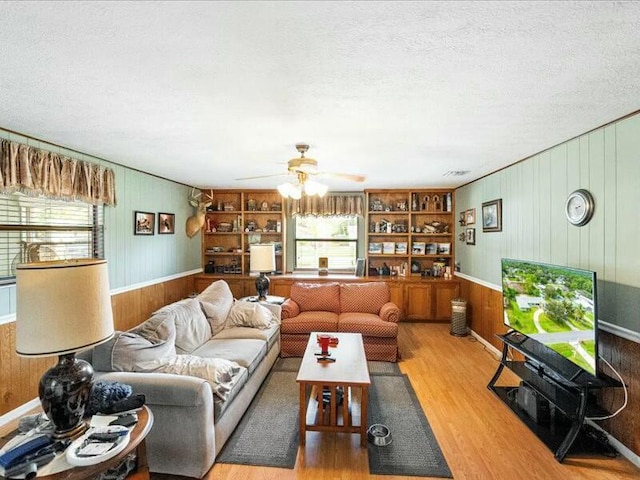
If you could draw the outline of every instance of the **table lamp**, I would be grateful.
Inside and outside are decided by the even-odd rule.
[[[275,254],[275,248],[273,244],[254,244],[250,246],[250,271],[255,272],[259,272],[259,276],[257,277],[255,282],[258,295],[258,301],[265,301],[268,293],[269,283],[269,279],[264,273],[272,272],[276,269]]]
[[[28,357],[59,356],[58,363],[42,375],[39,385],[39,396],[44,411],[53,424],[55,438],[73,438],[83,433],[86,428],[83,419],[86,405],[89,399],[93,377],[93,369],[88,362],[75,358],[75,352],[103,343],[113,336],[114,330],[107,265],[105,260],[84,259],[80,260],[54,261],[21,264],[17,266],[16,284],[17,288],[16,329],[16,351],[19,356]]]

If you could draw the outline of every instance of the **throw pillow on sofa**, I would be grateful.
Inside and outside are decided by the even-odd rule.
[[[167,373],[192,376],[204,379],[211,385],[213,393],[222,400],[226,400],[227,396],[233,385],[233,379],[240,371],[241,367],[235,362],[220,358],[206,358],[189,355],[177,355],[162,361],[156,362],[156,366],[153,370],[154,372]]]
[[[230,310],[234,301],[232,293],[227,283],[223,280],[218,280],[210,285],[201,293],[195,298],[201,302],[202,308],[211,327],[212,335],[215,335],[225,328],[225,324]]]
[[[127,371],[131,372],[142,371],[148,371],[149,365],[158,360],[175,356],[176,352],[173,342],[163,341],[155,343],[135,333],[129,332],[115,332],[113,338],[107,342],[95,347],[93,354],[93,365],[96,370],[103,371]]]
[[[210,325],[202,310],[200,303],[197,299],[185,299],[166,306],[155,312],[152,318],[169,319],[175,324],[176,335],[175,340],[175,346],[176,352],[180,354],[192,352],[212,337],[212,333]]]
[[[235,326],[242,327],[251,327],[261,329],[266,329],[275,324],[279,324],[279,318],[267,308],[257,303],[244,302],[240,301],[235,301],[230,310],[226,323],[227,328]]]

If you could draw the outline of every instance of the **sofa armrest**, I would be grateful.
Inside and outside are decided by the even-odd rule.
[[[289,297],[282,305],[282,319],[297,317],[300,313],[300,308],[298,304]]]
[[[155,406],[169,406],[207,408],[213,411],[213,393],[211,387],[206,380],[190,376],[162,373],[124,372],[95,372],[96,380],[118,382],[131,385],[134,393],[144,394],[148,405]]]
[[[381,308],[379,314],[382,320],[391,322],[398,323],[400,319],[400,310],[395,304],[391,302],[386,302]]]

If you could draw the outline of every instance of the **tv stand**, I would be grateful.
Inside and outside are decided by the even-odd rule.
[[[555,458],[561,463],[569,452],[604,453],[606,446],[596,441],[587,434],[584,423],[586,418],[594,416],[607,416],[607,412],[596,403],[596,392],[601,389],[621,386],[620,382],[605,376],[595,376],[580,368],[558,353],[519,332],[512,331],[503,335],[497,335],[503,343],[502,356],[499,366],[488,386],[554,453]],[[495,386],[505,367],[514,372],[522,381],[519,386]],[[508,360],[510,348],[524,355],[525,361]],[[540,415],[537,409],[543,411],[544,415]]]

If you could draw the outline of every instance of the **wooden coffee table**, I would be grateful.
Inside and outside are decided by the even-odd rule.
[[[305,445],[306,431],[320,431],[354,433],[360,433],[362,447],[366,446],[367,438],[367,423],[368,389],[371,384],[361,334],[324,332],[312,332],[309,339],[296,380],[300,386],[299,415],[300,429],[300,445]],[[319,333],[327,333],[339,339],[338,346],[329,348],[331,356],[337,360],[331,363],[319,362],[315,353],[321,352],[316,338]],[[354,418],[354,408],[358,392],[360,401],[360,416]],[[308,422],[307,418],[308,410],[315,413],[314,421]],[[328,392],[329,402],[325,407],[323,392]],[[342,404],[339,405],[338,392],[341,388],[343,393]],[[311,388],[310,396],[307,400],[307,387]]]

